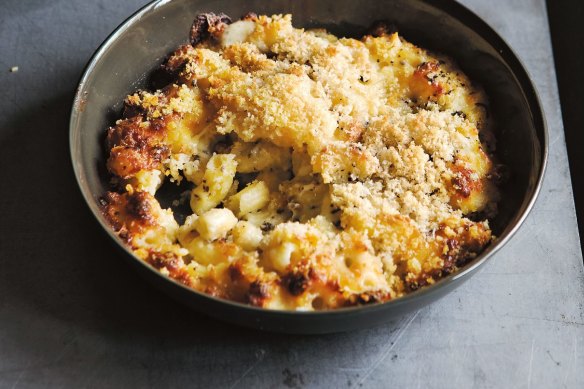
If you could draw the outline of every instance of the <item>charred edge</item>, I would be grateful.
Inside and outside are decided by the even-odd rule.
[[[260,226],[260,229],[264,232],[268,232],[272,231],[275,227],[273,224],[267,221]]]
[[[148,201],[147,194],[143,192],[136,192],[135,194],[129,197],[127,202],[126,209],[129,215],[146,224],[154,224],[154,220],[152,216],[152,212],[150,204]]]
[[[349,305],[364,305],[377,303],[390,300],[391,298],[389,294],[384,292],[378,291],[374,291],[368,292],[358,294],[354,294],[349,297],[348,302]]]
[[[223,31],[226,25],[231,24],[231,18],[222,13],[218,15],[211,13],[206,13],[202,14],[199,14],[195,19],[191,28],[190,37],[191,44],[194,46],[211,36],[214,36]]]
[[[108,192],[99,200],[101,211],[109,224],[122,240],[129,244],[132,239],[132,233],[128,228],[128,221],[136,228],[140,228],[147,225],[154,225],[155,221],[150,213],[150,208],[147,200],[142,200],[137,196],[128,198],[128,196],[113,192]],[[128,216],[130,220],[127,220]]]
[[[397,27],[392,22],[381,20],[379,20],[372,23],[371,26],[367,29],[366,34],[374,37],[378,37],[387,36],[397,32]]]
[[[120,212],[113,204],[119,204],[121,200],[121,194],[114,192],[107,192],[104,196],[100,197],[99,201],[100,205],[100,209],[102,213],[106,218],[108,222],[117,233],[123,228],[123,224],[120,220],[119,216]]]
[[[258,16],[255,12],[251,12],[251,11],[242,16],[241,20],[250,21],[254,21],[254,22],[258,20]]]
[[[459,242],[455,239],[447,239],[446,243],[448,250],[443,256],[444,264],[440,272],[439,276],[449,275],[455,271],[456,267],[456,258],[460,249]]]
[[[179,258],[176,254],[170,253],[163,253],[151,250],[149,250],[146,262],[158,270],[165,268],[167,269],[170,277],[175,280],[187,286],[192,286],[192,281],[190,275],[184,268],[184,264],[181,258]]]
[[[448,252],[442,256],[444,263],[442,269],[435,271],[431,276],[438,279],[446,276],[465,266],[477,256],[477,252],[482,248],[480,246],[465,244],[461,244],[457,239],[447,239],[446,243],[448,248]],[[426,278],[425,274],[422,278]]]
[[[140,134],[139,129],[143,119],[140,115],[133,115],[132,117],[124,119],[123,121],[113,126],[108,128],[106,138],[106,147],[111,153],[111,149],[116,146],[140,147],[148,143],[146,141]]]
[[[169,74],[170,77],[176,78],[179,74],[185,67],[188,61],[188,54],[194,48],[190,45],[182,45],[173,53],[170,56],[161,66],[162,70]]]
[[[245,300],[251,305],[260,307],[264,305],[265,301],[270,298],[269,289],[267,284],[260,281],[255,281],[250,284],[249,292],[248,290]]]
[[[409,293],[413,292],[423,287],[428,285],[428,283],[426,280],[427,276],[426,275],[422,275],[422,276],[415,280],[410,281],[406,282],[406,291]]]
[[[283,278],[283,284],[290,293],[294,296],[298,296],[305,292],[308,287],[309,287],[310,281],[309,277],[302,273],[290,273]]]
[[[242,269],[240,265],[237,263],[229,266],[228,270],[228,274],[229,274],[231,280],[234,282],[241,280],[244,278],[244,274]]]
[[[181,267],[181,259],[175,255],[171,253],[163,253],[151,250],[149,250],[148,255],[146,261],[152,266],[158,270],[165,268],[170,272],[174,272],[178,271]]]
[[[467,117],[466,113],[465,113],[462,111],[458,111],[451,113],[451,116],[458,116],[464,119],[468,118]]]
[[[147,114],[147,110],[146,110],[140,106],[135,105],[128,102],[129,101],[124,101],[124,105],[122,115],[122,119],[128,119],[139,118],[144,119],[146,114]]]
[[[154,144],[154,140],[162,135],[166,128],[169,118],[156,119],[149,122],[149,126],[142,128],[140,124],[144,121],[140,116],[136,116],[125,120],[113,127],[109,127],[106,139],[106,144],[109,151],[109,155],[107,163],[108,170],[113,174],[122,178],[128,178],[143,169],[150,169],[159,167],[162,161],[169,156],[170,151],[167,146],[160,144]]]
[[[467,198],[471,195],[472,187],[472,181],[469,173],[465,172],[461,172],[455,176],[452,180],[453,186],[456,190],[462,197]]]

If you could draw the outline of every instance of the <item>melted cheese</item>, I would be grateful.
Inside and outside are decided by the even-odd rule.
[[[404,40],[397,33],[366,36],[361,40],[338,38],[321,30],[308,31],[292,27],[291,16],[250,16],[214,32],[210,38],[194,46],[182,46],[169,58],[167,66],[177,73],[176,83],[160,91],[137,93],[126,98],[127,116],[108,131],[109,169],[119,179],[124,195],[109,194],[103,210],[116,231],[123,235],[136,254],[167,275],[211,295],[273,309],[326,309],[393,299],[434,282],[473,259],[492,240],[487,220],[473,221],[465,216],[471,213],[493,217],[499,195],[492,180],[493,164],[479,137],[493,139],[486,115],[487,100],[482,90],[471,83],[449,58],[431,53]],[[153,195],[166,175],[172,181],[192,181],[191,204],[194,213],[178,228],[170,210],[162,210]]]

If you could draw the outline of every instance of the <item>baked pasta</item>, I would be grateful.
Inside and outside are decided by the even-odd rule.
[[[174,81],[159,91],[140,91],[126,97],[123,117],[107,131],[108,166],[114,187],[101,200],[105,217],[135,255],[174,280],[212,296],[271,309],[319,310],[392,300],[437,281],[475,258],[493,239],[488,220],[495,215],[498,195],[493,157],[494,141],[488,117],[488,101],[482,89],[470,81],[450,58],[416,47],[380,23],[360,39],[339,38],[323,30],[294,29],[290,15],[258,16],[252,13],[233,23],[227,15],[204,14],[196,17],[188,44],[180,47],[161,65]],[[155,194],[165,180],[187,189],[174,203],[188,203],[192,213],[178,223],[171,208],[163,210]]]

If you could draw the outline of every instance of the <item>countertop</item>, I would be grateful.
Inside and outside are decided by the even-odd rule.
[[[386,325],[368,330],[323,336],[294,336],[263,333],[223,324],[193,312],[158,292],[132,272],[99,228],[84,203],[73,176],[68,149],[68,115],[78,79],[93,51],[120,22],[142,5],[143,1],[83,1],[5,0],[0,18],[0,163],[0,387],[25,388],[48,387],[312,387],[535,388],[584,388],[584,271],[577,228],[546,11],[544,0],[518,0],[493,3],[480,0],[462,0],[500,33],[523,60],[540,93],[551,134],[549,164],[540,198],[519,233],[475,277],[441,301]]]

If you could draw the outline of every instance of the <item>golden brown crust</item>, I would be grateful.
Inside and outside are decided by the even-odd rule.
[[[361,40],[338,38],[322,30],[294,29],[289,15],[266,16],[249,13],[233,24],[225,15],[203,14],[196,18],[191,31],[191,44],[179,47],[162,66],[176,81],[155,93],[143,91],[127,96],[123,118],[107,131],[108,168],[119,183],[119,193],[108,192],[102,201],[105,218],[138,256],[168,277],[212,296],[271,309],[319,310],[389,301],[430,284],[455,271],[480,254],[493,238],[487,222],[476,215],[493,216],[496,212],[498,174],[487,151],[494,149],[486,96],[447,57],[432,54],[405,41],[387,25],[378,24]],[[193,212],[180,227],[170,210],[163,210],[153,195],[166,177],[172,182],[189,181],[194,188],[175,200],[177,204],[188,201]]]
[[[145,261],[159,271],[165,269],[169,277],[187,286],[192,287],[193,285],[193,281],[191,276],[185,268],[182,258],[171,252],[158,252],[150,250]]]
[[[143,232],[147,228],[155,225],[156,223],[151,207],[151,200],[148,194],[143,192],[137,192],[133,195],[111,192],[107,192],[102,199],[102,210],[108,221],[117,233],[127,241],[131,241],[131,237]]]
[[[130,118],[119,121],[114,127],[110,127],[107,134],[107,142],[110,153],[107,164],[108,168],[113,174],[122,178],[127,178],[134,175],[141,170],[150,170],[160,168],[164,159],[168,158],[169,152],[168,148],[160,142],[164,135],[160,128],[164,128],[163,120],[157,120],[153,122],[144,122],[141,116],[135,116]]]

